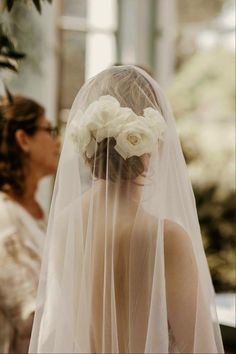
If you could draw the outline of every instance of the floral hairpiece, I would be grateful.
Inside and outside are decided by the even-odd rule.
[[[79,111],[71,123],[70,130],[71,139],[78,149],[80,153],[85,154],[89,158],[93,157],[96,150],[97,144],[106,138],[113,137],[116,141],[115,150],[125,159],[134,156],[140,156],[146,153],[150,153],[159,139],[163,139],[166,128],[166,124],[161,114],[156,110],[150,107],[144,109],[144,116],[137,116],[132,109],[125,107],[121,107],[117,99],[109,95],[101,97],[89,105],[85,112]]]

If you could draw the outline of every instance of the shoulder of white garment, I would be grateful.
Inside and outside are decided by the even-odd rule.
[[[0,192],[0,242],[8,236],[14,234],[17,230],[17,228],[10,214],[8,206],[8,198],[6,194],[2,192]]]

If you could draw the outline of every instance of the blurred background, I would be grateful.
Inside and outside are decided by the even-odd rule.
[[[235,228],[234,170],[235,144],[234,120],[235,108],[235,0],[41,0],[0,0],[0,94],[4,94],[6,87],[12,94],[20,93],[34,98],[47,107],[47,114],[54,124],[59,126],[62,136],[70,108],[76,95],[84,81],[108,66],[117,63],[142,65],[164,87],[173,107],[183,148],[193,185],[197,203],[204,244],[217,296],[218,312],[225,343],[229,351],[233,352],[233,331],[235,331],[235,309],[236,265],[234,232]],[[53,181],[46,179],[40,187],[38,197],[45,210],[49,209]],[[15,54],[7,56],[6,43],[2,38],[7,38]]]

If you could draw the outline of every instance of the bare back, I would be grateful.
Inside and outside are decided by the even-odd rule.
[[[150,300],[149,295],[151,291],[154,260],[155,240],[157,222],[143,211],[137,211],[137,204],[127,203],[127,199],[113,195],[110,200],[106,200],[104,187],[98,186],[94,191],[94,203],[92,209],[89,202],[92,192],[87,192],[84,197],[83,217],[87,220],[92,219],[96,231],[93,235],[92,250],[94,257],[92,268],[93,275],[91,313],[91,350],[96,353],[101,352],[105,344],[112,339],[112,331],[118,332],[119,351],[124,352],[129,351],[129,336],[135,337],[135,342],[140,353],[144,351],[145,338]],[[104,317],[106,326],[111,328],[112,316],[116,317],[116,329],[111,329],[107,332],[107,338],[102,338]],[[114,297],[116,313],[112,313],[110,303]],[[132,316],[132,328],[129,324]],[[87,228],[84,233],[89,232]]]

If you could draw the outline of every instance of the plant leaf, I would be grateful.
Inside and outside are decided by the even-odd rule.
[[[3,81],[4,88],[6,93],[6,95],[8,99],[8,100],[11,104],[14,103],[14,99],[13,96],[9,90],[5,82]]]
[[[18,71],[16,67],[10,63],[8,62],[1,62],[0,60],[0,69],[8,69],[18,73]]]
[[[14,46],[10,39],[5,35],[2,35],[0,32],[0,51],[2,47],[6,47],[11,50],[14,50]]]
[[[38,12],[41,14],[41,5],[40,0],[33,0],[33,2]]]
[[[2,50],[1,49],[0,54],[3,56],[7,58],[9,58],[17,60],[22,59],[26,57],[26,54],[24,53],[18,52],[14,50]]]
[[[14,4],[14,0],[7,0],[7,3],[6,1],[8,11],[10,12]]]

